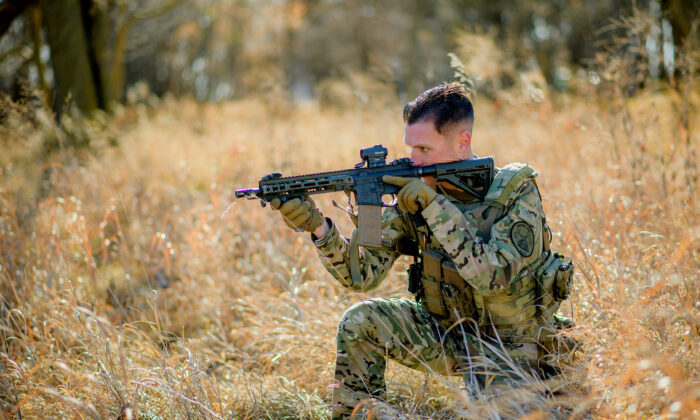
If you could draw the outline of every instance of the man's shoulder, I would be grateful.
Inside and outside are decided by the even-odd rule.
[[[498,184],[503,186],[510,182],[515,182],[530,179],[535,179],[539,174],[532,165],[522,162],[511,162],[499,167],[494,168],[494,184]]]
[[[518,198],[526,194],[537,193],[537,188],[535,179],[539,174],[533,167],[526,163],[518,162],[513,162],[496,169],[494,178],[485,198],[485,201],[497,207],[506,208],[514,201]]]

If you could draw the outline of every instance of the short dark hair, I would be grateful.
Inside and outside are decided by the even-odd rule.
[[[405,105],[403,112],[403,117],[405,125],[410,125],[417,122],[433,121],[436,131],[442,135],[444,130],[455,123],[466,122],[470,133],[472,129],[474,120],[474,114],[473,107],[467,92],[461,84],[457,82],[441,84],[422,93],[414,100]]]

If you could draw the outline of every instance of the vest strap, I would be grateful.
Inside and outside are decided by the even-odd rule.
[[[510,204],[509,200],[512,193],[516,188],[520,186],[525,179],[530,178],[536,178],[537,172],[525,163],[511,163],[500,169],[496,174],[487,194],[484,201],[490,205],[503,209]]]

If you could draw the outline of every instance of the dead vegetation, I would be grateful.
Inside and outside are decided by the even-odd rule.
[[[168,98],[157,103],[129,105],[99,125],[73,120],[97,147],[77,157],[67,149],[38,164],[44,139],[56,131],[47,118],[23,119],[9,114],[3,125],[0,200],[0,285],[2,292],[0,399],[3,417],[154,418],[325,418],[332,380],[335,326],[343,311],[362,296],[344,290],[324,271],[307,236],[290,232],[272,213],[253,202],[233,202],[233,188],[252,186],[265,172],[300,173],[349,167],[358,159],[358,148],[379,143],[387,145],[393,158],[404,153],[399,107],[345,111],[247,101],[212,105]],[[555,246],[573,257],[578,270],[575,293],[562,311],[574,317],[585,349],[567,376],[566,392],[551,394],[552,384],[537,383],[502,395],[468,399],[458,379],[427,375],[389,364],[390,406],[375,407],[377,414],[412,418],[497,417],[685,418],[698,415],[700,390],[698,381],[700,236],[697,197],[697,89],[685,98],[668,91],[646,92],[617,106],[592,99],[558,97],[558,102],[499,104],[478,98],[474,146],[476,154],[496,156],[497,164],[527,160],[538,169],[548,217],[555,232]],[[393,275],[372,296],[405,296],[405,262],[398,263]],[[316,200],[349,233],[348,219],[325,199]],[[108,145],[113,137],[119,138],[119,147]]]
[[[366,296],[343,290],[323,269],[307,236],[290,232],[271,211],[251,202],[234,202],[233,189],[254,186],[261,175],[275,171],[289,174],[348,168],[359,160],[359,148],[381,143],[389,147],[391,159],[404,154],[399,103],[391,99],[341,109],[315,104],[293,105],[272,97],[208,105],[185,99],[158,99],[134,90],[128,105],[88,120],[65,114],[59,127],[40,102],[25,104],[2,103],[0,134],[0,391],[0,416],[30,418],[325,418],[331,390],[337,321],[348,306]],[[526,83],[495,101],[477,96],[474,153],[494,156],[498,165],[523,160],[537,168],[555,248],[572,257],[576,265],[575,292],[561,310],[578,322],[573,334],[585,344],[576,361],[558,383],[530,380],[525,387],[469,398],[460,380],[415,372],[389,364],[389,404],[368,404],[380,418],[696,418],[700,409],[700,287],[700,216],[698,210],[698,113],[697,56],[683,55],[691,63],[671,86],[648,85],[631,99],[621,87],[620,61],[586,77],[598,88],[552,97]],[[406,296],[405,261],[400,261],[387,281],[371,296]],[[343,195],[315,200],[349,234],[351,222],[329,202],[346,200]],[[67,144],[91,145],[78,151]]]

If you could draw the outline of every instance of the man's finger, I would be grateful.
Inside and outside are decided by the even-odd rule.
[[[271,200],[270,203],[271,208],[278,210],[282,204],[281,200],[277,198]]]
[[[417,203],[418,191],[414,183],[405,187],[399,192],[399,196],[404,205],[405,210],[411,213],[417,212],[419,208]]]
[[[302,214],[307,214],[311,213],[307,209],[302,206],[298,206],[298,207],[290,209],[291,210],[287,212],[283,212],[283,213],[288,219],[292,220]]]
[[[416,213],[417,209],[416,196],[410,189],[404,189],[406,190],[404,194],[403,195],[403,200],[404,206],[407,212],[412,213],[410,214]]]
[[[397,200],[397,204],[400,210],[404,213],[408,213],[408,212],[405,206],[403,201],[401,200]]]
[[[291,212],[292,210],[301,206],[301,200],[297,198],[291,200],[286,202],[281,206],[280,210],[283,214],[287,214]]]
[[[303,213],[289,218],[290,222],[296,227],[300,227],[312,216],[308,213]]]
[[[298,228],[297,226],[293,225],[291,221],[290,221],[286,218],[283,217],[283,219],[286,225],[293,230],[297,230]]]
[[[305,198],[305,202],[310,204],[310,206],[309,208],[315,207],[315,203],[313,199],[308,195],[306,195]]]
[[[382,177],[382,181],[389,184],[399,186],[403,186],[407,184],[413,180],[412,178],[407,178],[394,176],[386,175]]]
[[[405,204],[405,200],[404,196],[405,190],[401,189],[403,190],[400,190],[397,196],[397,202],[402,212],[407,213],[407,209]]]

